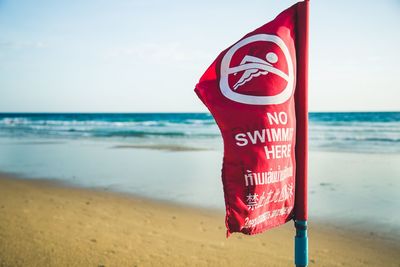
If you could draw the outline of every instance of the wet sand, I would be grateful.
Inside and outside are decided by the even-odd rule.
[[[45,180],[27,180],[0,174],[0,266],[292,266],[294,229],[292,223],[255,236],[235,234],[227,240],[225,236],[224,216],[222,212],[159,202],[123,194],[70,187]],[[369,233],[357,233],[344,229],[311,222],[309,231],[310,241],[310,266],[400,266],[400,243],[395,240],[388,240]]]
[[[184,145],[162,144],[156,144],[152,145],[150,144],[148,145],[117,145],[112,147],[112,148],[121,149],[149,149],[163,151],[177,152],[192,151],[202,151],[211,150],[209,149],[197,147],[192,147]]]

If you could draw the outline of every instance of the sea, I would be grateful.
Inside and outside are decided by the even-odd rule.
[[[157,200],[223,210],[224,204],[221,177],[223,146],[219,130],[212,116],[208,113],[0,113],[0,172],[10,173],[30,179],[48,179],[74,186],[126,193]],[[351,226],[400,238],[400,203],[400,112],[310,112],[309,117],[309,206],[311,219],[327,221],[335,225],[347,224]]]
[[[0,137],[50,139],[104,139],[134,142],[163,141],[163,139],[174,143],[177,139],[186,141],[195,140],[200,142],[192,142],[193,146],[210,144],[214,147],[214,142],[207,142],[207,139],[220,139],[220,133],[210,113],[0,113]],[[310,149],[317,150],[342,151],[376,153],[400,153],[400,112],[326,112],[322,113],[309,113],[310,131]]]

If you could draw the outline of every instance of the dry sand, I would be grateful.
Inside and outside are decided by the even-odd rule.
[[[0,174],[0,266],[231,266],[292,266],[294,229],[291,223],[260,235],[250,236],[235,234],[228,239],[225,239],[224,214],[220,212],[162,203],[120,194],[114,193],[68,187],[44,180],[25,180]],[[375,235],[351,233],[345,230],[320,225],[310,224],[310,266],[400,266],[400,242],[385,240]]]

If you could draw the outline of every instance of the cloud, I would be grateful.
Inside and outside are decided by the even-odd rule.
[[[16,41],[4,40],[0,40],[0,47],[4,48],[19,49],[30,48],[39,49],[46,48],[48,45],[45,43],[41,41]]]
[[[106,59],[121,58],[133,58],[136,60],[140,60],[151,61],[155,63],[183,62],[202,60],[206,59],[210,57],[209,53],[202,51],[197,50],[193,50],[189,47],[177,42],[173,42],[169,43],[142,43],[134,45],[110,49],[105,56]]]

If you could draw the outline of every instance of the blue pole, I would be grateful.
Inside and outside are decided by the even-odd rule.
[[[297,220],[295,222],[296,233],[295,240],[295,263],[296,267],[306,267],[308,264],[308,246],[307,225],[307,221],[303,221]]]

